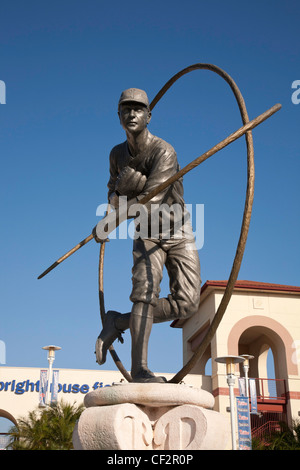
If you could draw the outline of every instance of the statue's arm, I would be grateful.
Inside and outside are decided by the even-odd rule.
[[[115,193],[115,187],[118,176],[118,172],[117,157],[116,153],[114,149],[110,152],[109,161],[109,169],[110,177],[107,185],[108,189],[108,199],[109,203],[113,205],[114,207],[116,206],[112,203],[115,202],[116,204],[116,199],[117,197]]]

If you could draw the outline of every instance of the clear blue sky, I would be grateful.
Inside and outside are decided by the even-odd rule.
[[[59,257],[88,235],[99,220],[96,215],[97,206],[106,202],[109,150],[125,138],[117,118],[117,101],[122,90],[129,87],[145,88],[151,100],[168,79],[181,69],[198,62],[212,63],[226,70],[235,80],[244,96],[251,119],[279,102],[283,109],[253,132],[256,168],[255,198],[249,236],[239,279],[295,285],[299,285],[299,138],[300,106],[292,103],[292,82],[300,79],[299,1],[234,1],[172,0],[144,2],[138,1],[65,0],[48,2],[11,0],[1,2],[0,35],[0,79],[6,83],[6,105],[0,105],[1,205],[1,226],[0,339],[6,343],[6,366],[45,367],[47,362],[42,346],[52,344],[61,346],[54,365],[61,368],[95,368],[94,344],[101,328],[98,300],[97,279],[99,246],[93,241],[40,281],[36,277]],[[185,199],[188,204],[205,204],[205,241],[200,253],[203,283],[209,279],[228,279],[240,231],[246,184],[246,142],[241,139],[209,160],[185,177]],[[240,115],[231,90],[221,78],[209,71],[196,71],[182,78],[154,108],[150,131],[170,142],[176,150],[182,167],[241,126]],[[112,240],[107,246],[105,258],[105,307],[125,312],[130,310],[132,244],[130,240]],[[154,326],[150,348],[150,365],[153,370],[177,372],[182,366],[181,331],[165,325]],[[130,368],[130,337],[127,331],[124,344],[115,346],[126,368]],[[110,358],[102,368],[116,369]],[[167,294],[167,282],[165,278],[161,294]]]

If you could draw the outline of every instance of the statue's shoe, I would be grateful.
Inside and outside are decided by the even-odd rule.
[[[106,360],[107,350],[117,338],[121,343],[125,342],[122,336],[123,331],[115,327],[115,320],[122,315],[118,312],[112,311],[108,311],[105,317],[102,331],[101,332],[97,339],[95,347],[96,361],[99,365],[104,364]]]
[[[148,369],[140,369],[136,374],[132,373],[132,382],[137,383],[166,383],[167,381],[165,377],[160,376],[156,376]]]

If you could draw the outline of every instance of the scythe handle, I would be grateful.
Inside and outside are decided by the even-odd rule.
[[[165,189],[170,185],[213,155],[256,127],[274,114],[281,108],[281,104],[277,104],[243,126],[223,140],[206,152],[191,162],[174,175],[167,180],[141,199],[138,203],[145,204],[155,196]],[[55,268],[62,262],[94,238],[94,234],[92,233],[56,261],[39,276],[38,276],[39,280]],[[118,227],[118,216],[116,216],[116,224]],[[106,215],[101,222],[104,222]]]

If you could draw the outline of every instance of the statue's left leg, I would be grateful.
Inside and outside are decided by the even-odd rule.
[[[157,377],[148,369],[148,345],[153,322],[153,306],[142,302],[134,303],[130,317],[130,328],[132,344],[131,349],[132,364],[131,369],[131,375],[133,382],[166,382],[166,379],[162,377]]]
[[[153,310],[158,300],[164,264],[166,258],[165,253],[161,250],[159,240],[138,239],[134,241],[133,253],[134,263],[132,271],[132,279],[133,283],[132,292],[130,298],[133,304],[129,322],[132,341],[132,364],[131,375],[134,382],[166,382],[164,378],[155,376],[148,368],[148,344],[153,322]]]
[[[130,327],[135,347],[133,348],[134,362],[136,362],[135,357],[140,356],[146,358],[146,351],[148,347],[148,333],[150,336],[153,320],[153,307],[157,302],[159,296],[160,284],[162,277],[162,272],[165,260],[165,255],[159,246],[158,241],[144,240],[138,239],[134,241],[133,253],[134,263],[132,271],[133,286],[131,296],[131,300],[133,304],[132,312],[122,314],[115,311],[108,311],[104,320],[103,328],[97,340],[95,349],[97,362],[101,365],[106,361],[107,351],[110,346],[117,338],[123,343],[121,334]],[[144,337],[144,343],[139,343],[137,338]],[[137,368],[134,366],[134,373],[137,374]],[[140,352],[135,354],[138,348]]]

